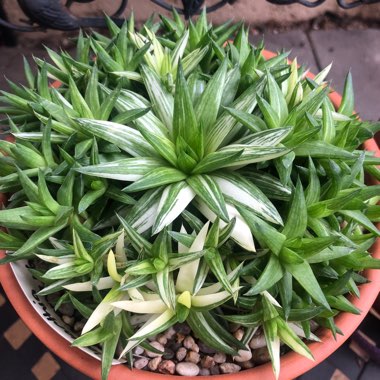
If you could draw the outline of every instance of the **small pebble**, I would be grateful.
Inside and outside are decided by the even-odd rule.
[[[185,340],[186,336],[182,334],[178,333],[176,335],[176,341],[177,343],[181,343]]]
[[[198,345],[200,352],[207,354],[215,354],[216,352],[216,350],[212,348],[209,347],[202,342],[198,342]]]
[[[210,369],[211,376],[212,375],[216,375],[220,374],[220,370],[219,365],[216,365]]]
[[[223,374],[230,374],[239,372],[241,369],[242,368],[238,365],[233,363],[224,363],[220,364],[220,369]]]
[[[177,350],[176,355],[176,357],[179,362],[183,361],[185,358],[187,354],[187,352],[186,348],[182,347],[181,347]]]
[[[83,327],[84,327],[85,323],[84,321],[78,321],[76,322],[75,323],[73,329],[76,332],[82,331]]]
[[[173,375],[175,373],[175,369],[176,367],[174,362],[170,360],[165,360],[161,362],[158,367],[158,371],[163,374],[169,374]]]
[[[203,369],[200,369],[199,375],[202,376],[209,376],[210,374],[210,370],[206,368],[201,368]]]
[[[244,369],[249,369],[254,367],[254,363],[252,361],[248,360],[249,361],[242,362],[238,364]]]
[[[58,310],[62,315],[65,315],[71,317],[74,315],[74,311],[75,311],[73,306],[72,305],[68,303],[65,303],[61,305]]]
[[[137,355],[142,355],[144,353],[144,349],[140,346],[137,346],[134,350],[134,354]]]
[[[199,374],[200,370],[200,369],[196,364],[188,362],[181,362],[176,365],[176,369],[175,367],[177,373],[182,376],[196,376]]]
[[[163,334],[161,334],[157,336],[157,342],[158,342],[164,346],[167,344],[167,340],[168,340],[166,336]]]
[[[147,358],[144,357],[139,359],[135,361],[134,362],[134,368],[138,369],[142,369],[142,368],[146,367],[149,361]]]
[[[255,363],[259,364],[263,364],[269,361],[270,361],[270,356],[267,348],[265,347],[261,348],[260,348],[253,351],[253,356],[252,358]]]
[[[193,351],[189,351],[186,356],[185,361],[187,362],[191,362],[195,364],[199,363],[200,359],[200,357],[199,353]]]
[[[245,362],[252,359],[252,354],[251,350],[247,345],[247,350],[240,349],[238,350],[238,354],[237,356],[233,356],[233,360],[240,363],[241,362]]]
[[[183,346],[188,349],[197,352],[199,352],[199,347],[195,342],[192,336],[188,336],[184,339],[183,344]]]
[[[174,351],[168,348],[165,348],[165,352],[162,357],[164,359],[168,360],[173,359],[175,355],[174,356]]]
[[[68,325],[71,326],[75,323],[75,321],[74,317],[66,316],[68,315],[63,315],[62,318],[63,322]]]
[[[240,341],[243,337],[244,336],[244,332],[243,329],[240,329],[236,330],[233,334],[233,335],[236,339]]]
[[[148,337],[148,339],[150,342],[155,341],[156,341],[157,335],[153,335],[155,336]]]
[[[181,343],[173,342],[168,342],[167,347],[171,349],[171,350],[175,352],[181,347],[182,347]]]
[[[206,356],[202,358],[201,363],[201,367],[204,368],[208,369],[214,366],[215,365],[215,361],[213,357],[209,356]]]
[[[149,370],[154,371],[156,371],[158,367],[162,360],[162,358],[160,357],[157,357],[153,358],[153,359],[149,361],[148,366]]]
[[[171,339],[175,336],[176,332],[174,328],[172,327],[171,327],[163,334],[165,335],[167,339]]]
[[[266,347],[266,343],[264,335],[260,335],[262,334],[255,336],[254,336],[249,343],[249,347],[252,349],[256,349],[264,347]]]
[[[153,347],[162,352],[161,354],[152,352],[150,351],[145,350],[145,354],[149,357],[152,358],[161,357],[163,355],[164,351],[164,346],[158,342],[156,341],[154,341],[150,343]]]
[[[226,360],[226,354],[222,353],[223,352],[219,352],[215,354],[213,358],[216,363],[224,363]]]
[[[191,329],[189,325],[186,323],[179,323],[175,326],[175,330],[179,333],[184,335],[187,336],[191,333]]]

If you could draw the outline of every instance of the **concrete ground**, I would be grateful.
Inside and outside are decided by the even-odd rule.
[[[291,50],[290,58],[297,57],[299,63],[305,64],[314,72],[320,70],[333,61],[333,66],[330,76],[332,86],[341,93],[346,72],[351,70],[353,77],[356,96],[356,110],[363,119],[380,120],[380,29],[368,29],[366,30],[315,30],[307,32],[296,30],[279,34],[269,33],[264,34],[267,49],[275,51],[282,49]],[[15,313],[9,304],[5,307],[6,299],[0,294],[0,356],[7,359],[1,361],[2,365],[0,376],[2,380],[20,379],[25,380],[33,379],[44,380],[79,380],[87,378],[72,369],[59,359],[47,352],[46,348],[20,324]],[[359,351],[351,344],[346,344],[334,354],[314,369],[300,378],[304,380],[324,379],[357,380],[371,380],[379,377],[380,367],[372,362],[355,353]],[[24,82],[23,74],[22,55],[28,56],[34,55],[40,57],[44,55],[42,46],[8,48],[0,45],[0,89],[7,88],[3,75],[16,82]],[[16,344],[12,346],[5,332],[15,325],[14,331],[22,331],[22,338],[16,335]],[[253,42],[259,41],[264,36],[256,35],[251,38]],[[375,323],[372,329],[376,329]],[[59,40],[57,45],[63,41]]]

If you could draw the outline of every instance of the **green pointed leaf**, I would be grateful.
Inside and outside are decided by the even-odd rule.
[[[212,176],[212,178],[218,185],[222,193],[230,199],[232,199],[234,204],[238,204],[244,207],[247,207],[260,216],[269,221],[278,224],[282,225],[282,220],[280,215],[270,200],[266,197],[264,193],[252,183],[248,181],[242,176],[236,173],[218,173]]]
[[[78,125],[82,131],[91,135],[91,136],[95,136],[112,143],[133,156],[141,156],[143,157],[156,156],[154,149],[146,142],[141,133],[130,127],[120,124],[102,120],[84,119],[77,119]]]
[[[298,180],[293,196],[288,215],[284,228],[282,232],[289,239],[295,237],[301,237],[304,235],[307,225],[307,220],[308,216],[304,194],[301,182],[302,181]]]
[[[166,90],[157,74],[147,65],[141,65],[141,74],[145,84],[145,88],[147,89],[150,99],[152,103],[153,109],[157,115],[166,126],[171,134],[173,127],[173,117],[174,101],[172,95]]]
[[[330,307],[320,286],[309,264],[305,260],[303,263],[297,264],[286,264],[285,267],[299,283],[308,293],[315,301],[323,306],[330,311]]]
[[[227,66],[227,60],[224,60],[210,80],[207,85],[195,109],[195,112],[197,116],[198,123],[202,125],[206,131],[213,126],[217,118],[219,112],[220,106],[224,92],[224,88],[226,80]]]
[[[228,223],[229,219],[223,195],[218,185],[213,178],[207,175],[193,175],[186,180],[192,189],[207,205],[213,212],[223,220]]]
[[[186,179],[187,175],[180,171],[174,168],[166,167],[161,167],[154,169],[130,185],[125,188],[125,191],[130,192],[136,192],[149,189],[182,181]]]
[[[196,195],[189,185],[185,181],[181,181],[170,185],[166,187],[163,192],[158,207],[157,214],[155,222],[153,226],[153,233],[158,233],[161,229],[173,222],[182,212]]]
[[[243,295],[250,296],[258,294],[266,290],[268,290],[278,282],[280,281],[284,274],[281,264],[279,260],[273,253],[270,257],[268,262],[265,268],[255,284],[248,292]]]
[[[87,166],[74,169],[83,174],[96,177],[113,179],[121,181],[136,181],[140,179],[151,171],[162,167],[163,162],[156,158],[144,157],[139,158],[131,158],[104,163],[97,165]]]

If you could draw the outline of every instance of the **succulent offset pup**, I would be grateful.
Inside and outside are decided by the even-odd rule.
[[[342,103],[336,111],[329,98],[328,67],[312,79],[306,77],[304,69],[287,61],[285,52],[265,61],[261,54],[263,48],[249,45],[247,29],[240,25],[210,26],[204,14],[186,26],[175,12],[172,19],[162,16],[159,24],[149,20],[137,33],[132,16],[120,29],[108,18],[110,38],[94,32],[91,36],[78,35],[77,58],[47,49],[53,64],[37,59],[38,71],[35,75],[25,60],[26,87],[9,82],[12,92],[2,92],[2,109],[15,142],[0,141],[0,191],[11,193],[7,207],[0,211],[0,223],[7,231],[0,233],[0,247],[9,251],[2,263],[25,259],[40,264],[32,272],[45,286],[40,295],[59,294],[55,307],[70,302],[87,321],[74,346],[102,345],[102,378],[106,380],[118,345],[123,347],[120,356],[133,365],[133,349],[138,345],[149,351],[158,351],[146,340],[180,322],[187,322],[196,336],[207,346],[237,358],[249,349],[248,343],[259,328],[263,332],[275,375],[279,376],[280,342],[312,360],[311,353],[302,339],[319,339],[310,331],[313,321],[338,333],[333,319],[340,311],[359,313],[346,297],[347,293],[359,295],[358,285],[367,281],[359,272],[367,268],[380,268],[380,263],[367,252],[380,232],[372,222],[380,219],[380,186],[367,186],[364,182],[365,172],[380,180],[379,159],[357,148],[380,128],[378,124],[360,121],[355,114],[351,75],[347,76]],[[241,340],[229,332],[230,323],[245,329]],[[59,80],[60,87],[51,86],[48,79]]]

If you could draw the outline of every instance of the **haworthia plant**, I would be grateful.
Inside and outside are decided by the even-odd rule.
[[[154,352],[147,339],[179,322],[187,322],[195,334],[209,347],[235,356],[247,346],[225,329],[227,323],[239,324],[249,337],[254,328],[263,331],[276,377],[279,373],[280,342],[302,355],[313,358],[303,338],[318,339],[310,332],[313,321],[337,333],[333,318],[341,311],[359,312],[346,297],[348,293],[359,294],[358,285],[366,279],[357,273],[366,268],[380,268],[380,263],[368,251],[380,232],[373,223],[379,221],[379,186],[367,186],[363,181],[366,172],[379,179],[378,158],[357,148],[380,129],[377,123],[363,122],[354,114],[352,80],[348,74],[341,105],[336,109],[329,98],[325,80],[330,66],[312,79],[306,78],[304,69],[286,60],[286,52],[266,61],[262,55],[263,46],[250,46],[247,29],[240,25],[211,26],[204,14],[187,25],[174,13],[173,19],[162,16],[160,23],[149,22],[137,31],[132,17],[120,28],[108,20],[110,36],[78,34],[76,58],[47,49],[52,63],[35,58],[38,68],[35,74],[25,62],[27,86],[10,83],[11,92],[2,91],[2,122],[8,125],[15,142],[0,141],[0,191],[9,194],[8,204],[0,212],[0,247],[8,252],[1,264],[22,259],[46,263],[32,272],[44,285],[40,295],[59,293],[56,307],[69,301],[87,321],[74,346],[103,346],[102,379],[107,378],[117,346],[123,345],[121,356],[132,365],[131,349],[139,345]],[[52,79],[61,81],[59,89],[49,85]],[[135,325],[133,316],[144,314]]]

